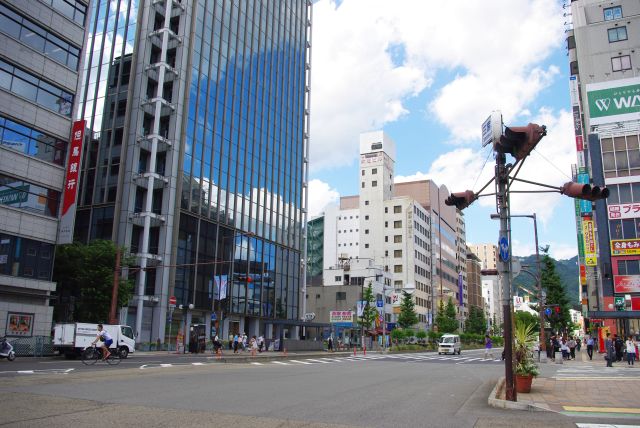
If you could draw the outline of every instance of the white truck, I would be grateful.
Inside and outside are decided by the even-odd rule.
[[[53,349],[64,355],[68,358],[72,358],[81,354],[84,349],[90,346],[95,339],[98,333],[97,324],[85,323],[59,323],[54,326]],[[122,358],[126,358],[129,354],[134,352],[135,346],[135,341],[133,331],[131,327],[124,325],[110,325],[104,324],[103,327],[113,339],[113,343],[110,348],[118,348]],[[96,346],[101,346],[103,342],[98,342]]]

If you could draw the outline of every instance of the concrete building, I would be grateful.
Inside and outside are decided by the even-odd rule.
[[[49,0],[2,0],[0,4],[0,334],[15,337],[50,336],[53,310],[51,295],[56,291],[56,283],[52,282],[54,247],[58,239],[59,214],[66,185],[65,170],[69,153],[73,114],[78,108],[76,93],[87,18],[87,2],[80,0],[55,1]]]
[[[466,269],[468,297],[468,302],[469,308],[473,306],[483,311],[485,307],[484,300],[482,293],[482,277],[481,273],[482,267],[481,260],[468,248],[466,259]]]
[[[203,0],[94,0],[88,18],[88,53],[81,85],[78,116],[88,121],[74,238],[82,243],[98,238],[111,239],[128,248],[139,268],[129,276],[135,281],[134,299],[120,313],[120,320],[136,327],[138,341],[174,342],[177,331],[202,335],[242,332],[269,337],[298,337],[298,326],[304,311],[304,235],[308,173],[311,1],[289,0],[278,2]],[[167,305],[171,295],[178,301],[175,311]]]
[[[595,202],[581,201],[576,205],[576,220],[579,248],[583,312],[589,318],[603,319],[613,332],[624,333],[640,330],[640,256],[637,249],[640,244],[640,213],[634,208],[640,201],[640,2],[633,0],[598,1],[593,0],[571,1],[570,13],[572,24],[567,33],[567,43],[569,60],[571,101],[573,110],[577,160],[574,170],[574,181],[608,187],[610,194],[608,199]],[[626,310],[616,310],[616,303]]]
[[[500,327],[503,322],[502,299],[502,290],[500,286],[498,275],[484,275],[481,277],[482,289],[482,293],[485,303],[485,311],[488,323],[488,328],[493,329],[495,333],[500,332]]]
[[[498,252],[497,245],[492,244],[483,243],[485,244],[469,244],[468,248],[481,260],[482,269],[497,269]]]
[[[421,328],[430,328],[434,315],[434,302],[449,296],[458,302],[461,323],[467,314],[466,254],[461,251],[464,246],[464,218],[455,208],[446,206],[444,202],[449,193],[444,186],[440,187],[428,180],[394,184],[395,143],[381,131],[363,133],[360,138],[360,168],[359,173],[361,190],[359,195],[342,197],[339,206],[331,205],[326,207],[323,216],[323,255],[324,271],[340,268],[342,261],[361,259],[373,261],[374,266],[379,266],[391,274],[391,285],[397,292],[408,286],[416,288],[413,297]],[[398,307],[386,306],[387,322],[394,322]]]

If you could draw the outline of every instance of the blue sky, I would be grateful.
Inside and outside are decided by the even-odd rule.
[[[480,141],[480,126],[493,110],[501,110],[505,125],[520,126],[531,122],[547,125],[548,133],[522,167],[520,177],[559,186],[570,180],[571,166],[576,160],[568,86],[568,61],[565,45],[566,11],[559,0],[446,0],[343,0],[339,2],[322,0],[315,2],[313,14],[310,173],[310,216],[319,214],[327,203],[337,202],[339,196],[358,194],[358,139],[361,132],[382,129],[397,143],[397,157],[395,167],[396,181],[430,178],[452,191],[477,190],[493,175],[494,160],[489,147],[482,149]],[[540,245],[550,245],[551,254],[558,258],[568,258],[577,254],[573,201],[557,194],[513,194],[512,214],[537,214]],[[465,211],[468,243],[497,242],[498,224],[488,217],[495,209],[495,198],[486,196]],[[535,251],[532,222],[526,219],[513,219],[513,254],[528,255]],[[533,189],[528,184],[516,189]]]

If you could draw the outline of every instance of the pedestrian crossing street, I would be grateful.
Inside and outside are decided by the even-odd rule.
[[[611,367],[607,367],[604,365],[582,365],[569,367],[558,369],[554,377],[557,380],[563,381],[578,380],[621,380],[628,379],[636,381],[640,380],[640,366],[628,367],[626,363]]]
[[[411,363],[431,362],[440,363],[463,364],[483,364],[500,363],[501,359],[485,359],[480,355],[435,355],[432,353],[408,353],[406,354],[385,354],[387,355],[376,354],[329,358],[329,357],[308,358],[290,359],[273,361],[255,362],[249,363],[252,365],[261,366],[276,365],[285,366],[331,364],[335,364],[355,362],[380,361],[391,361]]]

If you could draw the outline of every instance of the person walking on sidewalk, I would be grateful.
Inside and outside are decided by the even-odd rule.
[[[238,353],[239,339],[238,333],[233,336],[233,353],[236,354]]]
[[[632,337],[633,336],[628,336],[628,338],[625,344],[626,344],[627,360],[629,366],[633,366],[636,356],[636,345]]]
[[[575,360],[576,341],[574,339],[571,335],[568,340],[567,345],[569,349],[569,359],[574,360]]]
[[[328,341],[328,352],[333,352],[333,340],[332,336],[329,336]]]
[[[492,341],[490,336],[489,335],[485,335],[485,346],[484,359],[487,359],[490,354],[492,360],[494,357],[492,350]]]
[[[616,353],[614,343],[611,338],[611,334],[607,332],[605,343],[606,356],[605,357],[607,363],[606,367],[613,367],[612,363],[616,358]]]
[[[249,345],[252,357],[255,357],[258,349],[258,344],[256,336],[255,335],[250,339],[250,343]]]
[[[587,353],[589,357],[589,360],[592,360],[593,355],[594,341],[593,337],[591,336],[590,335],[586,342],[587,344]]]
[[[623,350],[624,344],[623,339],[616,334],[614,334],[614,345],[616,357],[616,362],[621,362],[623,359]]]

